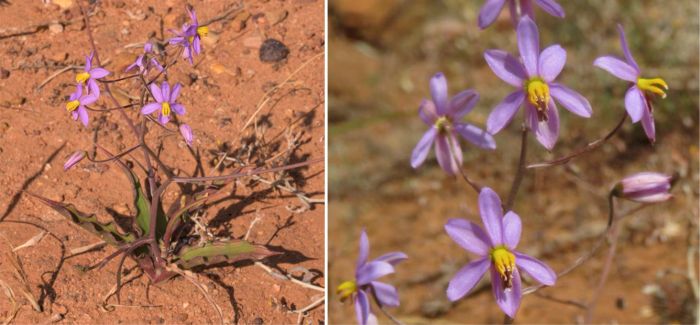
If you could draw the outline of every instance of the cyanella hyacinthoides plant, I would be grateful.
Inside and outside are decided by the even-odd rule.
[[[464,249],[479,256],[477,260],[473,261],[458,271],[449,284],[447,291],[447,297],[452,301],[458,300],[469,293],[486,272],[490,272],[493,295],[498,305],[509,317],[514,318],[520,305],[521,297],[521,285],[520,270],[524,271],[543,285],[551,286],[555,284],[557,277],[556,273],[548,266],[542,262],[528,255],[515,251],[521,236],[522,226],[520,217],[514,211],[508,211],[504,216],[500,198],[492,189],[484,187],[479,194],[479,208],[485,231],[477,225],[470,221],[462,219],[450,219],[445,226],[445,230],[452,239]]]
[[[181,52],[199,53],[201,49],[199,44],[200,36],[206,35],[207,27],[199,26],[194,11],[189,11],[194,23],[183,26],[185,47],[169,46],[172,40],[150,39],[144,44],[144,51],[126,71],[139,67],[137,73],[113,80],[102,80],[111,73],[100,66],[99,54],[95,48],[88,12],[81,5],[85,26],[93,50],[86,59],[85,67],[75,76],[76,90],[70,96],[66,106],[73,119],[79,119],[84,125],[88,125],[88,109],[98,114],[108,111],[117,111],[132,131],[137,145],[118,153],[114,153],[97,143],[93,144],[105,158],[97,160],[94,153],[88,155],[86,150],[77,150],[65,161],[64,170],[75,170],[75,166],[86,158],[95,163],[114,163],[119,166],[132,186],[132,202],[134,206],[133,224],[119,227],[113,222],[102,223],[94,215],[81,212],[74,205],[55,201],[30,193],[35,198],[59,212],[73,222],[102,238],[106,242],[118,248],[117,252],[89,268],[102,267],[116,256],[123,255],[116,274],[118,283],[125,257],[132,257],[152,281],[157,283],[183,273],[179,269],[190,269],[203,266],[247,260],[260,260],[279,253],[244,240],[225,238],[204,238],[192,230],[192,218],[212,202],[230,197],[225,188],[236,178],[274,171],[281,171],[305,166],[322,160],[316,159],[289,165],[266,168],[252,168],[245,172],[209,177],[179,177],[145,140],[148,130],[159,124],[158,128],[177,135],[177,130],[171,127],[173,121],[187,145],[192,146],[193,134],[191,127],[173,116],[172,112],[182,117],[186,110],[177,100],[183,88],[178,82],[172,88],[164,78],[168,70],[177,62]],[[119,82],[135,82],[139,92],[126,96],[139,98],[128,104],[120,104],[110,91],[110,84]],[[167,210],[161,200],[168,186],[173,184],[180,186],[179,196]],[[134,162],[146,172],[143,179],[121,158],[136,150],[141,150],[144,155],[132,155],[130,166]],[[160,54],[166,63],[169,55],[176,58],[162,67],[155,58]],[[108,100],[115,106],[109,109],[99,102],[100,98]],[[223,19],[241,9],[236,7],[222,15]],[[138,110],[143,114],[131,114],[124,111]],[[155,119],[149,115],[157,111],[159,117]],[[138,121],[132,120],[132,116],[138,116]],[[154,48],[159,48],[159,54],[155,53]],[[183,184],[190,184],[185,191]]]
[[[627,91],[624,100],[625,107],[633,123],[635,123],[641,120],[643,128],[649,140],[654,143],[656,139],[656,135],[651,96],[656,95],[666,98],[667,83],[661,78],[642,78],[640,68],[632,56],[627,43],[623,26],[618,24],[618,28],[620,39],[620,43],[625,57],[625,61],[613,56],[603,56],[598,58],[594,61],[594,65],[609,72],[618,78],[630,82],[631,86]]]
[[[462,151],[456,134],[475,145],[485,149],[496,149],[496,142],[491,135],[477,127],[461,121],[475,106],[479,98],[478,94],[473,90],[466,90],[449,99],[447,81],[443,73],[438,73],[430,79],[430,91],[433,99],[424,99],[419,108],[419,115],[423,122],[430,127],[425,133],[414,149],[411,158],[411,164],[413,168],[419,167],[426,159],[431,147],[435,142],[435,152],[439,165],[449,174],[457,174],[462,165]]]
[[[351,297],[354,303],[358,324],[364,325],[369,324],[377,324],[376,316],[371,311],[370,298],[373,298],[380,308],[386,307],[394,307],[399,306],[399,299],[397,289],[393,286],[376,280],[380,277],[394,273],[394,266],[407,258],[406,254],[399,252],[393,252],[385,254],[368,262],[370,245],[366,232],[363,230],[360,236],[359,252],[355,270],[355,279],[344,282],[338,286],[337,293],[340,295],[341,301]]]
[[[560,122],[557,108],[553,99],[555,99],[569,111],[579,116],[587,118],[591,116],[593,110],[587,99],[578,93],[559,83],[554,82],[564,67],[566,60],[566,52],[558,43],[545,48],[540,54],[539,47],[539,34],[538,29],[534,22],[527,16],[521,19],[517,28],[517,39],[521,61],[502,50],[487,50],[484,55],[486,61],[493,72],[502,80],[519,89],[506,96],[504,100],[494,108],[487,120],[487,131],[492,134],[496,134],[508,125],[520,107],[524,105],[525,123],[535,134],[537,139],[546,149],[551,150],[558,139]]]

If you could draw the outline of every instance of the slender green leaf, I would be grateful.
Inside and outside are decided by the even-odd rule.
[[[192,246],[181,249],[174,262],[187,269],[199,266],[206,265],[213,265],[226,262],[231,263],[244,260],[260,260],[270,256],[279,254],[278,252],[274,252],[261,245],[257,245],[241,240],[232,240],[234,241],[209,243],[201,247],[194,247]]]

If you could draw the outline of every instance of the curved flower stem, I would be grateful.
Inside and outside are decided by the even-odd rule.
[[[128,76],[127,76],[116,79],[106,80],[97,79],[97,81],[101,82],[102,83],[112,83],[121,81],[137,77],[141,74],[133,74]]]
[[[141,145],[137,145],[135,146],[130,148],[122,152],[115,155],[111,155],[111,157],[107,159],[99,160],[95,160],[94,157],[90,157],[90,155],[87,155],[87,157],[91,162],[96,163],[102,163],[114,161],[120,158],[121,157],[126,155],[139,148],[140,146]],[[105,149],[101,147],[100,145],[100,148]]]
[[[614,198],[613,191],[611,191],[608,196],[609,214],[607,229],[610,229],[614,219]]]
[[[521,147],[519,159],[518,168],[514,179],[508,196],[504,208],[505,211],[509,211],[512,207],[523,179],[524,174],[526,170],[527,143],[527,138],[528,130],[524,125],[522,128]]]
[[[404,325],[404,323],[403,323],[388,312],[383,306],[377,297],[375,292],[373,288],[370,291],[375,302],[380,311],[395,324],[398,325]]]
[[[98,109],[92,108],[86,105],[85,106],[87,110],[92,111],[99,112],[103,112],[115,110],[121,110],[123,109],[132,107],[138,105],[134,103],[130,104],[129,104],[121,106],[109,108],[102,109]]]
[[[458,167],[458,169],[462,177],[465,181],[477,194],[478,195],[479,194],[481,190],[481,186],[474,181],[469,178],[460,164],[456,156],[456,153],[452,152],[455,146],[453,142],[451,137],[447,137],[448,145],[450,151],[450,155],[454,162]]]
[[[610,243],[608,254],[606,258],[603,270],[597,286],[591,299],[587,305],[587,311],[584,320],[584,324],[589,324],[591,320],[597,303],[603,290],[604,286],[609,274],[615,255],[618,241],[621,230],[621,226],[619,222],[617,222],[609,229]]]
[[[622,117],[618,123],[607,135],[602,138],[589,143],[584,147],[580,149],[569,155],[548,161],[537,163],[531,164],[527,166],[527,169],[532,169],[548,167],[566,164],[567,163],[574,158],[593,150],[599,147],[612,137],[621,128],[625,121],[627,117],[627,113],[623,111]]]

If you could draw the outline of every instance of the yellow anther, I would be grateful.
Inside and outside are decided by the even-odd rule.
[[[66,110],[69,112],[73,112],[80,104],[81,103],[77,100],[71,100],[73,101],[69,101],[66,105]]]
[[[528,101],[537,109],[538,117],[540,121],[547,119],[546,111],[550,100],[549,86],[541,79],[537,77],[529,80],[525,83],[525,91],[528,96]]]
[[[83,83],[90,78],[90,74],[87,72],[81,72],[76,75],[75,79],[77,83]]]
[[[340,296],[340,300],[343,301],[349,297],[354,293],[357,291],[357,285],[355,281],[345,281],[337,287],[337,292]]]
[[[208,26],[201,26],[196,29],[196,33],[202,38],[206,37],[208,34],[209,30]]]
[[[496,269],[501,276],[505,288],[510,288],[512,285],[512,277],[513,271],[515,267],[515,255],[509,251],[506,247],[500,246],[491,250],[490,254],[491,260]]]
[[[163,102],[162,105],[162,115],[165,116],[169,116],[171,112],[170,104],[167,102]]]
[[[439,133],[443,133],[447,131],[449,128],[451,124],[451,122],[448,117],[444,116],[440,117],[436,120],[434,125],[436,129],[437,129]]]
[[[647,91],[658,95],[665,99],[667,93],[663,90],[669,90],[667,83],[661,78],[654,78],[648,79],[642,78],[638,78],[637,83],[638,88],[644,91]]]

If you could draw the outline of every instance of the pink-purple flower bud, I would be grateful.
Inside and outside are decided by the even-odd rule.
[[[186,124],[181,124],[179,128],[181,134],[187,144],[187,145],[191,147],[193,138],[193,134],[191,128]]]
[[[654,203],[666,201],[672,197],[670,190],[675,179],[674,177],[654,172],[641,172],[629,176],[623,179],[617,184],[613,190],[613,195],[633,201],[644,203]]]
[[[68,170],[74,166],[79,162],[86,156],[86,152],[81,150],[80,150],[73,153],[64,164],[64,171]]]

